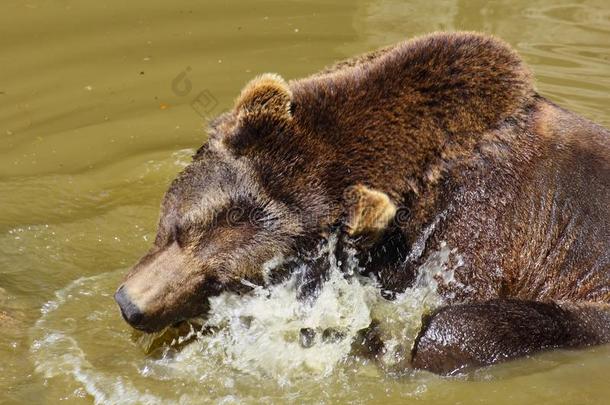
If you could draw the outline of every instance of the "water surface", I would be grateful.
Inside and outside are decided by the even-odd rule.
[[[398,402],[437,403],[605,403],[609,395],[610,348],[554,352],[483,370],[463,378],[441,378],[422,373],[399,376],[347,356],[344,342],[299,351],[290,330],[303,324],[357,326],[376,316],[403,322],[407,336],[416,326],[418,315],[434,301],[413,292],[394,308],[384,307],[366,283],[333,284],[318,308],[296,308],[287,284],[268,297],[254,295],[246,300],[228,296],[217,299],[214,314],[221,332],[202,336],[180,350],[162,347],[147,354],[147,342],[135,335],[120,318],[111,296],[126,268],[146,250],[154,236],[160,199],[169,182],[205,140],[204,122],[229,107],[244,83],[260,72],[277,72],[289,79],[307,75],[336,60],[431,31],[467,29],[494,33],[514,45],[535,72],[539,91],[557,103],[609,128],[610,124],[610,9],[606,1],[363,1],[215,1],[196,2],[100,1],[4,0],[0,18],[0,308],[0,403],[183,402],[255,403],[260,397],[271,403]],[[235,320],[252,318],[255,322],[246,328]]]

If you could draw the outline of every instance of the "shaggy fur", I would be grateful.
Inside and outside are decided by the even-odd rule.
[[[308,78],[287,83],[277,75],[265,74],[245,86],[233,109],[211,122],[209,140],[167,192],[156,245],[127,277],[118,300],[122,308],[138,302],[132,326],[151,331],[195,313],[191,303],[224,289],[243,289],[242,279],[263,283],[280,270],[263,275],[263,264],[277,257],[305,256],[338,224],[343,231],[342,243],[356,248],[367,273],[378,279],[388,298],[410,286],[419,268],[445,245],[453,249],[446,267],[456,269],[453,282],[439,281],[439,291],[448,305],[461,305],[436,313],[422,330],[413,353],[415,366],[445,373],[471,365],[480,365],[553,346],[575,346],[610,341],[605,324],[610,296],[610,144],[608,131],[551,103],[535,91],[530,71],[506,44],[492,37],[471,33],[437,34],[411,40],[338,64]],[[466,332],[484,317],[488,321],[460,347],[438,348],[453,333],[449,323],[462,322]],[[555,322],[569,317],[570,339],[530,333],[536,327]],[[155,256],[169,250],[184,267],[154,278]],[[493,339],[501,339],[497,354],[476,357],[476,347],[484,347]],[[503,330],[523,331],[523,324],[533,329],[504,340],[494,332],[499,321]],[[147,291],[147,299],[136,296],[138,291]],[[513,315],[498,316],[505,309]]]

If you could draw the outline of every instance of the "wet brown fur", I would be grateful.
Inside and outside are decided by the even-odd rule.
[[[376,232],[382,248],[386,236],[399,234],[398,260],[375,273],[386,290],[399,292],[411,284],[418,268],[444,243],[458,253],[451,258],[456,281],[440,284],[439,290],[447,304],[474,305],[490,302],[485,316],[502,307],[511,308],[513,301],[576,303],[594,308],[586,321],[570,323],[585,336],[608,319],[605,304],[610,304],[610,211],[610,147],[608,131],[553,104],[535,91],[530,72],[510,46],[492,37],[470,33],[439,33],[408,41],[338,64],[308,78],[287,82],[275,75],[263,75],[246,86],[232,110],[211,122],[209,142],[198,151],[193,163],[171,187],[164,205],[158,240],[153,251],[183,237],[186,255],[198,257],[194,271],[224,288],[236,288],[242,278],[261,281],[260,267],[265,260],[297,251],[299,243],[314,239],[342,220],[347,227]],[[223,212],[234,205],[238,194],[254,206],[262,206],[276,228],[235,228],[223,223],[215,227],[196,226],[203,214]],[[434,336],[427,336],[425,327],[414,350],[414,365],[442,373]],[[345,192],[354,188],[386,195],[388,204],[374,203],[372,211],[353,209]],[[226,253],[194,253],[205,232],[201,229],[214,229],[214,238],[206,240]],[[372,218],[387,223],[385,215],[375,215],[375,205],[387,210],[389,205],[397,208],[395,221],[385,227],[371,226]],[[535,323],[540,313],[524,304],[517,323]],[[218,182],[219,198],[202,190]],[[553,320],[576,310],[550,310]],[[370,219],[350,218],[350,212],[367,212]],[[603,327],[597,343],[610,339]],[[231,168],[213,171],[210,166]],[[138,268],[146,268],[146,256]],[[549,346],[539,341],[537,349]],[[187,228],[194,236],[184,237]],[[461,357],[466,364],[473,357]]]

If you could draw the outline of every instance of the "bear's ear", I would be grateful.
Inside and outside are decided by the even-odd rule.
[[[347,206],[347,216],[345,225],[347,234],[353,237],[364,235],[364,236],[375,237],[385,230],[395,216],[397,209],[388,196],[383,192],[371,189],[361,184],[347,188],[345,195],[345,199]]]
[[[279,75],[270,73],[266,73],[257,77],[248,83],[242,91],[235,103],[235,108],[238,114],[245,115],[261,113],[269,113],[279,118],[291,119],[291,109],[292,93],[286,81]]]

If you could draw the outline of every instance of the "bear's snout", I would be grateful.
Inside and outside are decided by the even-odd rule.
[[[143,314],[141,310],[132,301],[126,291],[123,285],[116,291],[114,297],[120,309],[121,313],[123,317],[132,327],[137,328],[141,323],[143,319]]]
[[[219,289],[213,290],[213,284],[207,282],[214,279],[207,276],[210,270],[191,257],[188,252],[184,252],[176,242],[173,242],[143,257],[131,270],[124,281],[116,291],[114,298],[120,309],[122,316],[131,327],[147,333],[157,332],[180,321],[201,315],[207,311],[208,299],[210,295],[219,293]]]

